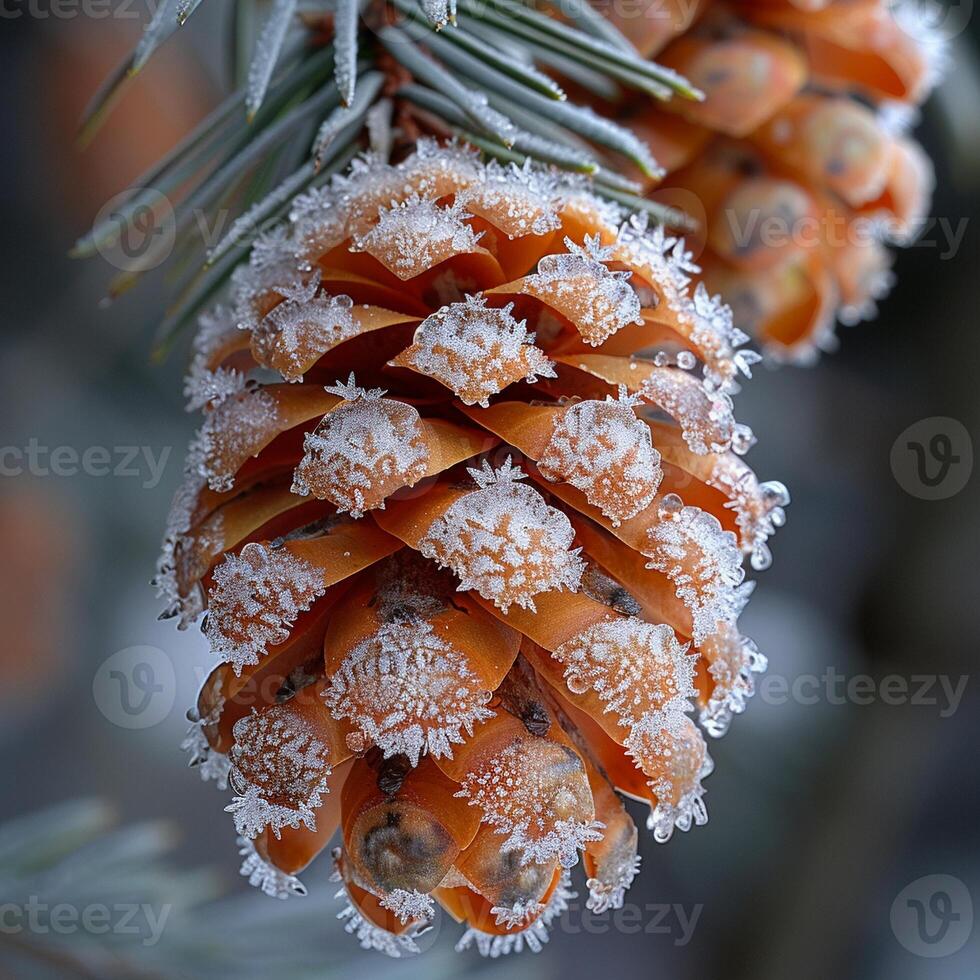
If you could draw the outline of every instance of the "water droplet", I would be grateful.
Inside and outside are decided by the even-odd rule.
[[[585,694],[589,689],[589,685],[588,681],[578,674],[573,673],[566,676],[566,684],[570,692],[577,695]]]
[[[658,510],[658,517],[662,520],[667,520],[672,519],[678,515],[683,508],[684,504],[679,495],[672,493],[666,495],[660,503]]]
[[[694,354],[691,351],[683,350],[677,354],[677,366],[685,370],[690,370],[694,368],[697,360]]]

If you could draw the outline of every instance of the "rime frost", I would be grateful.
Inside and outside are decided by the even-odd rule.
[[[648,531],[649,542],[645,553],[651,560],[646,567],[665,573],[673,584],[677,595],[689,609],[692,616],[694,642],[698,643],[713,632],[719,622],[735,622],[749,594],[742,584],[744,577],[736,536],[731,532],[723,530],[717,518],[697,507],[685,506],[676,495],[670,494],[664,501],[660,514],[661,521]]]
[[[589,890],[589,897],[586,902],[586,907],[596,914],[603,914],[610,909],[619,909],[623,907],[626,892],[632,884],[640,868],[641,856],[634,853],[625,863],[615,869],[615,873],[605,875],[601,878],[587,878],[587,886]]]
[[[451,743],[463,743],[462,731],[472,736],[473,725],[494,715],[486,706],[489,692],[484,690],[479,677],[467,666],[466,658],[435,633],[428,623],[413,618],[408,621],[386,624],[376,633],[360,643],[349,653],[333,677],[323,699],[336,717],[350,719],[370,743],[376,744],[387,757],[404,753],[415,767],[422,753],[452,757]]]
[[[714,684],[709,700],[700,713],[699,720],[706,732],[713,737],[721,737],[727,732],[733,716],[744,711],[748,700],[754,694],[755,688],[754,674],[765,672],[768,662],[751,639],[741,636],[732,624],[721,624],[716,632],[704,640],[701,647],[701,653],[708,663],[708,671]]]
[[[546,863],[557,858],[562,867],[572,867],[578,860],[578,851],[588,842],[601,840],[603,824],[596,821],[585,821],[559,815],[574,810],[577,802],[573,789],[555,775],[566,763],[562,746],[548,746],[549,755],[543,758],[539,754],[531,758],[524,743],[516,742],[506,747],[477,769],[466,774],[456,795],[481,808],[483,821],[508,837],[501,846],[504,851],[515,850],[520,852],[522,863]]]
[[[648,623],[633,616],[599,622],[558,647],[553,654],[565,667],[565,681],[573,694],[593,689],[608,712],[612,712],[622,725],[631,726],[651,711],[662,710],[671,702],[679,702],[684,710],[690,709],[687,699],[693,695],[694,661],[668,625]]]
[[[353,301],[347,296],[318,295],[307,299],[287,299],[270,311],[252,333],[252,349],[258,361],[265,366],[278,370],[286,381],[301,381],[304,370],[320,356],[339,344],[357,335],[360,330],[352,315]]]
[[[525,290],[561,312],[576,326],[586,343],[595,347],[630,323],[643,323],[639,298],[629,281],[630,273],[610,270],[604,263],[613,259],[612,249],[601,245],[598,237],[587,236],[584,245],[578,245],[568,238],[564,239],[568,253],[547,255],[539,261],[537,272],[525,278]]]
[[[435,911],[434,901],[431,896],[416,890],[396,889],[380,897],[379,904],[396,915],[403,925],[413,920],[428,921],[434,917]]]
[[[237,832],[243,837],[254,838],[268,826],[278,838],[283,827],[297,828],[302,824],[315,831],[316,824],[314,811],[322,804],[322,795],[329,792],[327,781],[331,771],[328,748],[302,719],[275,708],[239,719],[233,729],[235,741],[232,751],[231,784],[238,794],[225,810],[233,814]]]
[[[508,458],[504,465],[495,471],[485,461],[482,470],[467,470],[480,488],[456,500],[429,528],[418,548],[423,554],[452,569],[460,577],[459,591],[475,590],[506,612],[512,603],[535,610],[533,595],[552,589],[577,589],[584,567],[577,549],[571,550],[574,531],[566,515],[549,505],[535,489],[517,483],[525,475]]]
[[[713,766],[702,737],[693,722],[678,710],[651,713],[634,726],[627,742],[627,748],[649,780],[649,785],[658,800],[646,822],[658,843],[665,843],[671,836],[675,827],[687,832],[693,826],[707,823],[707,812],[703,799],[704,790],[700,781],[712,772]]]
[[[533,165],[530,157],[521,168],[515,164],[503,166],[492,160],[485,169],[482,180],[476,181],[461,192],[460,199],[468,211],[489,221],[512,239],[529,235],[543,235],[558,229],[562,225],[558,213],[564,203],[553,174]]]
[[[188,767],[197,769],[203,781],[213,781],[219,790],[227,789],[231,763],[227,755],[215,751],[210,745],[203,730],[205,726],[217,719],[193,721],[179,747],[189,753]]]
[[[583,492],[590,503],[599,508],[616,526],[640,512],[653,500],[662,479],[661,456],[653,446],[649,427],[636,417],[633,407],[637,400],[627,395],[621,385],[618,401],[609,397],[604,401],[589,400],[570,406],[556,422],[551,438],[539,462],[539,469],[547,480],[567,482]]]
[[[734,447],[741,431],[733,418],[731,399],[727,395],[710,391],[702,384],[683,372],[675,369],[657,369],[651,371],[638,390],[643,398],[655,404],[679,423],[686,444],[695,454],[720,453]]]
[[[255,665],[268,646],[280,643],[287,639],[296,617],[311,606],[313,600],[326,592],[322,571],[284,549],[272,549],[258,543],[248,543],[238,555],[228,554],[214,572],[205,631],[214,653],[232,665],[238,675],[246,665]]]
[[[523,379],[534,383],[538,376],[555,377],[555,372],[551,362],[534,343],[534,335],[527,332],[525,320],[517,321],[511,314],[513,303],[500,308],[487,308],[485,297],[468,295],[464,301],[445,306],[424,320],[417,329],[413,344],[406,353],[408,360],[421,372],[435,378],[451,390],[466,404],[488,406],[490,396],[498,393],[511,383]]]
[[[521,952],[526,947],[537,954],[549,940],[548,930],[554,920],[560,916],[568,907],[569,901],[578,895],[570,887],[570,876],[564,872],[556,888],[536,919],[523,930],[501,935],[486,933],[472,927],[467,928],[455,948],[458,953],[475,945],[482,956],[492,958]]]
[[[259,889],[269,897],[284,900],[292,896],[307,896],[307,889],[297,877],[282,871],[262,858],[257,852],[253,840],[240,836],[237,839],[240,855],[243,859],[240,869],[240,875],[247,878],[250,885]]]
[[[195,411],[209,406],[214,407],[230,397],[236,395],[245,387],[245,376],[239,371],[222,367],[212,370],[208,365],[212,356],[224,342],[237,333],[234,317],[230,309],[220,305],[200,315],[198,322],[198,330],[193,347],[193,356],[184,385],[184,395],[187,400],[186,410]]]
[[[381,208],[377,223],[366,233],[354,237],[354,248],[367,252],[376,258],[402,280],[412,279],[452,256],[472,251],[476,248],[480,237],[464,220],[470,216],[458,202],[446,207],[415,195],[407,200],[387,208]]]
[[[384,497],[402,486],[412,486],[427,473],[429,453],[418,411],[410,405],[383,397],[382,389],[367,390],[356,387],[352,373],[348,382],[325,389],[345,400],[324,417],[316,429],[304,437],[304,456],[294,472],[293,493],[332,500],[340,512],[359,517],[367,510],[384,506]]]

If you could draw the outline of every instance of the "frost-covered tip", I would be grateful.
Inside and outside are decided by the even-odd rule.
[[[586,236],[584,244],[579,246],[569,238],[565,239],[566,253],[547,255],[539,261],[537,271],[524,280],[525,289],[545,303],[553,307],[573,322],[587,344],[596,346],[629,324],[642,324],[640,300],[631,284],[629,271],[613,271],[605,263],[614,259],[612,247],[601,246],[598,236]]]
[[[488,220],[511,239],[532,235],[540,236],[558,230],[561,225],[559,213],[564,203],[555,177],[528,159],[522,167],[512,163],[503,167],[495,161],[490,161],[483,174],[483,179],[472,183],[460,193],[460,198],[467,210]]]
[[[467,664],[465,657],[434,632],[429,622],[414,620],[384,625],[378,632],[359,643],[344,659],[324,693],[324,700],[336,717],[350,720],[362,733],[367,743],[377,745],[387,757],[404,753],[415,767],[423,753],[429,752],[436,757],[452,757],[452,744],[462,744],[464,731],[471,736],[475,724],[494,716],[486,706],[490,694]]]
[[[453,570],[460,578],[459,591],[475,590],[506,612],[512,603],[534,610],[533,596],[548,589],[578,589],[584,567],[578,549],[571,549],[574,531],[566,515],[548,504],[536,489],[517,483],[525,476],[509,459],[496,471],[485,461],[482,469],[467,470],[479,488],[458,498],[430,527],[418,547],[422,554]]]
[[[451,257],[475,250],[483,233],[476,233],[465,221],[471,217],[458,201],[447,207],[415,195],[406,200],[379,211],[377,223],[366,233],[355,235],[353,248],[369,253],[402,280],[412,279]]]
[[[539,468],[545,479],[567,482],[584,493],[588,501],[610,519],[614,526],[635,516],[653,501],[662,478],[661,457],[653,445],[649,426],[635,416],[634,406],[641,401],[640,396],[628,395],[621,385],[618,400],[608,397],[605,401],[587,400],[571,406],[555,421],[551,438],[539,462]]]
[[[243,859],[240,869],[240,875],[247,878],[250,885],[259,889],[266,895],[274,899],[284,900],[294,896],[304,897],[309,893],[298,877],[282,871],[261,857],[256,850],[254,841],[240,835],[237,839],[240,855]]]
[[[419,413],[413,406],[393,399],[385,399],[383,389],[366,390],[357,386],[352,372],[347,383],[340,382],[325,389],[345,400],[321,420],[316,429],[304,437],[304,455],[294,472],[292,491],[300,495],[311,495],[334,502],[340,512],[358,518],[367,510],[384,507],[385,497],[403,486],[412,486],[427,474],[430,455]]]
[[[203,729],[209,720],[193,721],[179,747],[189,754],[188,766],[197,770],[203,781],[214,781],[217,788],[222,791],[227,789],[231,765],[231,761],[227,755],[215,751],[208,741]]]
[[[587,879],[587,886],[589,890],[589,897],[586,902],[586,907],[596,914],[603,914],[611,909],[619,909],[623,907],[625,896],[639,871],[641,860],[640,855],[634,853],[623,866],[617,869],[617,873],[611,878],[603,878],[595,877]]]
[[[204,632],[210,641],[212,652],[232,665],[239,676],[245,666],[257,664],[268,647],[285,641],[298,615],[309,608],[326,590],[322,571],[284,548],[276,549],[254,542],[245,545],[238,555],[228,554],[214,572]]]
[[[662,502],[659,512],[660,521],[648,530],[648,544],[643,553],[652,560],[645,567],[665,573],[674,586],[675,593],[688,608],[692,617],[692,636],[696,644],[715,631],[718,624],[735,622],[747,600],[752,586],[742,586],[745,575],[736,538],[733,532],[723,530],[715,516],[694,506],[685,506],[677,494],[669,494]]]
[[[622,725],[629,726],[635,724],[652,711],[662,710],[673,702],[683,710],[689,710],[688,699],[694,695],[694,658],[689,656],[669,625],[648,623],[635,617],[622,617],[595,624],[558,647],[553,656],[565,666],[565,680],[571,693],[580,694],[593,689],[606,710],[614,714]]]
[[[244,390],[246,378],[242,371],[221,367],[212,369],[209,365],[212,358],[224,343],[234,338],[238,333],[232,309],[219,305],[200,315],[198,322],[198,329],[193,346],[194,354],[184,384],[184,395],[187,399],[186,410],[192,411],[215,406]]]
[[[512,315],[513,303],[497,308],[487,308],[485,297],[467,295],[465,301],[447,305],[425,319],[417,328],[413,343],[403,356],[419,371],[437,379],[468,405],[488,406],[490,397],[518,380],[536,381],[538,376],[556,377],[552,363],[534,343],[534,335],[527,331],[525,320],[518,321]]]
[[[387,893],[380,898],[379,903],[382,907],[392,912],[399,920],[403,924],[413,921],[429,921],[435,916],[435,903],[431,896],[416,890],[408,890],[399,888]]]
[[[732,624],[721,624],[716,632],[702,641],[701,652],[708,664],[708,670],[714,685],[708,702],[700,711],[699,722],[708,734],[716,738],[723,736],[727,731],[734,715],[742,713],[755,691],[755,674],[764,672],[768,665],[767,659],[750,638],[742,636]]]
[[[455,946],[456,952],[461,952],[475,945],[480,954],[485,957],[494,958],[523,951],[525,947],[535,953],[540,952],[549,937],[548,930],[554,920],[567,910],[569,901],[575,898],[577,893],[570,889],[570,876],[564,872],[552,895],[538,915],[525,929],[501,935],[491,934],[469,927]]]

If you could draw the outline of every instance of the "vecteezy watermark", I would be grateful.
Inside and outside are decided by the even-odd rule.
[[[109,934],[138,937],[141,945],[149,947],[158,943],[173,907],[168,903],[156,907],[148,903],[89,903],[82,906],[67,902],[47,903],[34,894],[23,903],[6,902],[0,905],[0,935],[16,935],[26,933],[34,935],[68,935],[82,933],[93,935]]]
[[[173,663],[164,651],[152,646],[138,645],[117,651],[100,666],[93,680],[92,691],[98,710],[113,724],[126,729],[143,729],[153,727],[166,719],[173,708],[176,695],[176,677]]]
[[[38,439],[32,438],[23,446],[0,446],[0,477],[24,476],[69,478],[81,475],[96,477],[143,478],[143,489],[154,489],[159,483],[172,450],[172,446],[163,446],[158,452],[148,446],[90,446],[80,451],[74,447],[63,445],[52,447],[41,444]]]
[[[966,485],[972,473],[973,461],[973,448],[970,433],[961,422],[952,418],[939,416],[923,419],[906,428],[893,443],[890,455],[890,464],[894,477],[903,490],[919,499],[932,501],[946,499],[958,494]]]
[[[589,911],[581,901],[572,901],[552,928],[559,933],[570,935],[584,934],[599,935],[613,932],[625,935],[669,936],[674,946],[683,947],[690,943],[704,907],[701,902],[688,907],[681,903],[648,903],[640,904],[627,901],[621,907],[600,914]]]
[[[867,706],[877,702],[890,706],[937,707],[940,719],[950,718],[958,709],[969,682],[969,675],[962,675],[955,679],[947,675],[931,674],[915,674],[908,676],[890,674],[878,679],[866,674],[847,675],[830,666],[821,674],[801,674],[791,679],[778,674],[766,674],[758,683],[757,698],[767,704],[781,706],[791,702],[806,706],[819,704]]]
[[[139,273],[149,271],[163,264],[172,252],[176,238],[177,224],[172,204],[166,196],[152,188],[135,188],[113,197],[100,209],[93,224],[94,229],[104,229],[95,238],[95,246],[99,253],[109,264],[123,272]]]
[[[933,874],[914,880],[902,890],[892,904],[890,916],[891,928],[897,940],[906,950],[920,957],[936,958],[949,956],[957,952],[965,945],[971,934],[973,926],[973,905],[971,895],[965,884],[953,875]]]

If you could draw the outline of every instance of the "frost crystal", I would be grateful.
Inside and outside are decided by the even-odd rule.
[[[378,745],[386,758],[400,753],[408,756],[414,767],[423,752],[452,758],[451,743],[462,743],[464,729],[471,736],[473,725],[494,715],[485,705],[488,698],[479,678],[467,665],[465,658],[435,633],[428,623],[412,620],[384,625],[377,633],[358,644],[346,657],[323,695],[326,703],[336,717],[350,719],[370,743]]]
[[[700,712],[699,720],[703,728],[713,737],[722,737],[729,728],[733,715],[742,713],[755,690],[754,674],[764,672],[768,664],[767,658],[760,652],[752,640],[739,634],[736,628],[729,624],[721,624],[716,633],[706,638],[701,647],[701,653],[709,664],[708,671],[714,684],[709,701]]]
[[[618,909],[623,907],[626,892],[632,884],[640,868],[641,858],[638,854],[632,854],[623,865],[616,870],[616,874],[602,878],[588,878],[589,897],[586,902],[586,908],[597,914],[603,914],[610,909]]]
[[[564,665],[566,682],[572,693],[582,693],[593,688],[607,711],[614,713],[621,724],[628,726],[635,724],[651,711],[664,709],[669,702],[681,702],[683,710],[690,709],[687,699],[693,695],[694,662],[669,626],[662,624],[655,625],[633,617],[624,617],[595,624],[557,648],[553,656]]]
[[[337,915],[338,919],[344,922],[344,931],[356,937],[362,949],[376,951],[395,959],[420,953],[420,948],[415,941],[415,935],[412,930],[398,935],[382,929],[363,917],[351,900],[346,889],[342,887],[334,897],[345,900],[345,906]]]
[[[467,210],[493,224],[511,239],[531,235],[543,235],[561,228],[561,222],[558,213],[563,203],[556,180],[549,172],[534,166],[529,158],[522,167],[512,164],[505,167],[492,160],[487,166],[482,180],[471,184],[459,196]]]
[[[431,896],[415,890],[395,889],[380,898],[379,904],[396,915],[403,924],[413,920],[429,921],[434,917],[435,913],[434,901]]]
[[[570,876],[565,872],[545,906],[536,919],[522,931],[500,935],[486,933],[474,928],[468,928],[456,945],[456,951],[461,952],[475,945],[482,956],[492,958],[521,952],[526,947],[535,953],[540,952],[549,939],[548,930],[554,920],[568,908],[569,901],[577,896],[570,888]]]
[[[525,475],[508,458],[504,465],[495,471],[485,461],[482,470],[467,470],[480,488],[456,500],[429,528],[419,547],[422,554],[453,570],[460,579],[459,591],[475,590],[506,612],[512,602],[534,611],[533,595],[552,589],[577,589],[584,569],[578,549],[571,550],[574,531],[566,515],[547,504],[541,494],[532,488],[518,483]]]
[[[268,646],[286,641],[297,615],[310,607],[314,599],[325,594],[322,571],[284,549],[272,549],[255,542],[245,545],[239,555],[228,554],[214,572],[205,631],[214,653],[232,665],[238,675],[246,665],[255,665]]]
[[[284,900],[293,896],[307,896],[307,889],[297,877],[282,871],[263,859],[257,852],[253,840],[240,836],[237,839],[240,855],[243,859],[239,873],[248,879],[250,885],[259,889],[269,897]]]
[[[231,310],[223,306],[218,306],[201,315],[198,321],[198,330],[193,347],[193,357],[184,385],[184,396],[188,399],[186,407],[190,412],[209,406],[213,407],[242,390],[245,384],[245,376],[239,371],[221,367],[212,371],[208,365],[212,356],[226,340],[237,333],[236,325]]]
[[[239,395],[226,399],[209,413],[188,453],[188,463],[195,465],[198,475],[204,479],[212,490],[225,492],[233,488],[236,472],[246,460],[257,453],[263,444],[277,433],[278,413],[276,401],[262,389],[242,391]]]
[[[237,831],[242,837],[253,838],[269,826],[278,838],[284,826],[298,828],[301,823],[314,831],[316,826],[314,810],[322,804],[322,795],[329,792],[327,781],[330,774],[329,750],[302,719],[273,707],[262,713],[254,713],[237,721],[233,730],[235,741],[232,751],[231,784],[238,794],[225,810],[233,814]]]
[[[540,349],[533,345],[534,335],[527,332],[525,320],[517,321],[511,314],[513,303],[500,308],[487,308],[485,297],[468,295],[465,301],[446,306],[424,320],[417,329],[413,344],[407,352],[407,359],[421,372],[435,378],[452,390],[466,404],[488,406],[490,396],[498,393],[511,383],[524,379],[533,383],[539,376],[556,377],[553,365]]]
[[[358,334],[359,328],[351,313],[353,303],[349,296],[331,296],[321,295],[307,299],[286,300],[274,308],[253,331],[252,348],[257,360],[265,366],[278,370],[286,381],[301,381],[305,369],[327,351]]]
[[[739,459],[726,454],[718,459],[707,482],[728,497],[725,507],[735,512],[742,548],[750,554],[751,567],[758,572],[770,567],[772,559],[767,540],[786,520],[785,508],[790,502],[789,492],[783,484],[777,481],[759,483],[751,469]]]
[[[502,925],[508,928],[516,928],[538,917],[544,910],[546,905],[535,901],[519,901],[511,906],[495,906],[491,908],[491,912],[494,916],[497,925]]]
[[[197,769],[203,781],[214,781],[219,790],[227,790],[231,762],[227,755],[217,752],[210,746],[203,729],[217,719],[205,719],[192,723],[180,745],[189,755],[188,766]]]
[[[693,637],[696,644],[712,633],[720,622],[735,622],[747,598],[747,591],[740,587],[745,577],[735,534],[724,530],[715,516],[696,507],[683,505],[679,498],[672,494],[665,498],[660,515],[662,520],[648,531],[649,543],[645,553],[651,560],[646,567],[665,573],[675,587],[675,592],[692,613]]]
[[[704,790],[700,781],[712,772],[713,766],[702,737],[692,721],[677,710],[651,713],[633,727],[626,747],[649,780],[649,785],[658,800],[647,820],[658,844],[669,840],[675,827],[687,832],[695,824],[699,826],[707,823],[707,812],[703,799]]]
[[[372,255],[402,280],[411,279],[455,255],[475,251],[480,236],[464,220],[471,217],[458,202],[446,207],[415,195],[403,202],[380,210],[377,223],[367,233],[355,236],[354,247]]]
[[[701,455],[724,452],[733,447],[740,431],[733,418],[731,398],[724,394],[711,392],[702,384],[683,372],[675,369],[659,369],[651,371],[639,390],[643,398],[653,403],[676,420],[680,426],[685,441],[692,452]]]
[[[653,447],[649,427],[636,417],[632,407],[638,400],[626,395],[625,389],[621,386],[618,401],[609,397],[604,401],[589,400],[570,406],[556,422],[550,441],[539,462],[540,471],[545,478],[556,482],[565,481],[583,492],[590,503],[599,508],[616,526],[639,513],[653,501],[662,478],[660,453]]]
[[[598,237],[587,236],[584,245],[578,245],[568,238],[564,239],[568,253],[547,255],[539,261],[537,272],[524,279],[526,290],[567,317],[576,327],[588,345],[597,346],[630,323],[642,324],[640,301],[629,281],[630,272],[613,272],[604,263],[612,259],[612,249],[601,245]]]
[[[383,506],[388,495],[403,486],[412,486],[427,474],[429,453],[418,411],[410,405],[383,397],[382,389],[367,390],[356,387],[352,373],[348,382],[325,389],[346,400],[324,417],[316,429],[304,437],[304,456],[294,473],[292,492],[332,501],[342,513],[349,512],[357,519],[367,510]]]
[[[332,185],[309,190],[292,201],[289,219],[291,223],[297,258],[301,261],[317,258],[338,246],[348,237],[345,210],[340,204],[339,195]]]
[[[485,822],[507,837],[501,850],[519,850],[522,863],[547,863],[557,858],[562,867],[572,867],[578,860],[578,851],[588,842],[601,840],[603,824],[596,821],[588,822],[561,815],[574,811],[579,803],[573,786],[566,783],[570,763],[565,748],[552,742],[531,757],[524,742],[516,742],[506,747],[477,769],[466,774],[456,795],[481,809]]]

